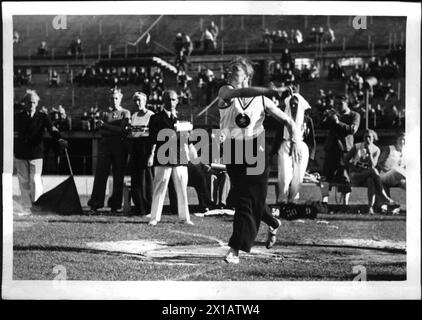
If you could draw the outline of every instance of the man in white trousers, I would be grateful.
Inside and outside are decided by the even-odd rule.
[[[25,107],[14,115],[14,131],[15,135],[14,148],[14,162],[16,169],[21,195],[23,210],[20,215],[30,215],[32,204],[43,194],[43,188],[41,176],[43,164],[44,148],[44,133],[46,129],[63,150],[67,145],[67,141],[61,138],[60,132],[55,128],[47,115],[37,110],[37,107],[40,99],[37,93],[33,90],[27,90],[22,102]]]
[[[180,220],[186,224],[193,225],[190,219],[187,194],[188,176],[187,162],[189,155],[188,156],[187,136],[182,137],[188,132],[176,132],[177,123],[176,108],[178,102],[178,98],[175,91],[170,90],[163,93],[163,110],[152,116],[150,120],[150,132],[152,147],[151,155],[148,160],[148,166],[154,166],[154,172],[153,193],[151,209],[151,218],[149,225],[155,226],[160,221],[165,197],[170,177],[172,177],[177,196],[178,213]],[[167,135],[167,141],[163,141],[159,136]]]
[[[303,180],[309,160],[309,149],[307,145],[303,140],[303,134],[306,129],[305,119],[305,111],[311,108],[309,104],[299,93],[294,93],[292,96],[288,97],[284,100],[285,106],[284,112],[293,119],[300,133],[301,140],[297,142],[297,147],[301,150],[302,158],[298,163],[294,162],[291,152],[290,139],[290,135],[287,129],[283,127],[282,136],[277,139],[283,139],[278,150],[278,186],[277,203],[290,203],[299,198],[299,193],[300,185]]]

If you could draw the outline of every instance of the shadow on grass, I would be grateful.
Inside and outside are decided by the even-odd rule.
[[[366,250],[377,251],[399,254],[406,254],[406,250],[405,249],[395,248],[382,248],[363,246],[344,245],[326,244],[310,244],[290,242],[278,242],[277,245],[280,246],[291,246],[302,247],[325,248],[330,248],[330,249],[334,248],[339,249],[337,248],[350,249]],[[254,245],[265,246],[265,242],[255,242]]]

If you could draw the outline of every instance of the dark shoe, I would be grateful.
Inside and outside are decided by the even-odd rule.
[[[123,209],[114,209],[112,208],[110,212],[111,215],[122,216],[124,215],[124,213]]]
[[[95,208],[90,208],[90,209],[87,214],[89,216],[99,215],[99,213],[97,209]]]
[[[276,234],[279,229],[281,225],[281,221],[277,219],[279,226],[276,228],[269,227],[268,232],[266,243],[266,248],[269,249],[273,247],[276,242]]]

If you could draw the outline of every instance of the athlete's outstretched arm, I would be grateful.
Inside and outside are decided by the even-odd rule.
[[[239,97],[247,97],[262,96],[266,96],[270,98],[274,96],[278,96],[280,97],[283,92],[291,89],[287,87],[283,88],[275,88],[257,87],[235,88],[226,84],[225,86],[221,87],[219,91],[218,95],[222,100],[227,101]]]

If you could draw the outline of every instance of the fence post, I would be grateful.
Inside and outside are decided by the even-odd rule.
[[[304,27],[306,31],[308,27],[308,17],[306,14],[304,17]]]
[[[224,29],[224,16],[222,16],[224,15],[220,16],[220,30],[223,31]]]
[[[112,47],[111,43],[110,45],[109,43],[108,50],[108,58],[111,59]]]
[[[119,34],[122,34],[122,23],[123,22],[119,21]]]
[[[99,35],[102,35],[102,23],[100,20],[99,25]]]
[[[45,29],[47,39],[48,37],[48,22],[45,23]]]
[[[221,43],[221,55],[224,55],[224,41],[222,38]]]
[[[128,54],[128,49],[127,42],[125,42],[125,58],[127,58]]]
[[[98,60],[102,59],[101,58],[101,44],[98,44]]]
[[[79,33],[81,37],[83,33],[83,24],[80,24],[80,28]]]
[[[375,56],[375,44],[376,43],[372,42],[372,51],[371,55],[374,56]]]
[[[27,24],[26,27],[26,36],[29,37],[29,24]]]
[[[265,19],[265,15],[262,15],[262,29],[265,29],[265,25],[266,23]],[[306,20],[306,15],[305,18]]]
[[[368,35],[368,50],[370,50],[371,39],[371,35],[369,33]]]
[[[53,47],[52,50],[51,57],[53,61],[55,57],[55,50]]]
[[[346,48],[346,39],[347,38],[343,37],[343,41],[342,46],[343,56],[345,54]]]
[[[199,23],[200,31],[203,32],[203,21],[204,23],[202,16],[199,21]]]
[[[244,18],[243,14],[240,18],[241,22],[240,20],[241,24],[241,30],[244,30]]]
[[[143,24],[142,19],[139,19],[139,29],[140,27],[139,31],[141,35],[142,34]]]
[[[327,16],[327,27],[330,27],[330,16]]]
[[[388,51],[391,51],[392,45],[392,33],[390,32],[389,34]]]
[[[400,97],[401,83],[402,82],[398,81],[398,85],[397,94],[398,101],[400,101]]]

